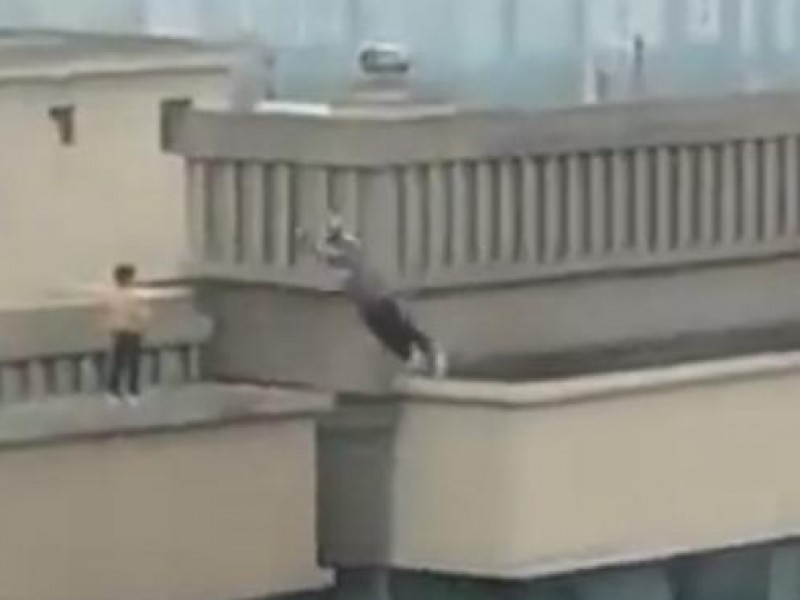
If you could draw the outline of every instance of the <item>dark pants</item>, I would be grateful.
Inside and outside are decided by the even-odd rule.
[[[370,330],[391,352],[404,361],[408,361],[415,346],[430,359],[433,355],[434,347],[432,340],[424,333],[404,314],[395,300],[390,297],[383,297],[362,307],[360,311],[363,320]]]
[[[118,396],[123,395],[123,383],[127,383],[127,392],[134,395],[138,395],[140,390],[139,379],[139,369],[142,344],[142,337],[139,333],[127,332],[114,332],[112,336],[112,343],[110,355],[110,369],[108,386],[111,393]]]

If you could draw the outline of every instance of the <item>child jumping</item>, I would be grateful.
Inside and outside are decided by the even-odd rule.
[[[409,369],[416,372],[424,369],[429,374],[436,377],[445,377],[447,370],[447,356],[434,340],[419,328],[408,313],[402,309],[398,301],[390,291],[379,274],[365,260],[361,244],[357,238],[345,231],[340,217],[332,216],[320,239],[313,244],[303,231],[299,232],[300,239],[324,262],[342,275],[344,293],[356,308],[361,319],[383,346],[404,362]]]

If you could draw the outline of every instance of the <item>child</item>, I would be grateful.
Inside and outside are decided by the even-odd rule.
[[[414,371],[420,370],[424,361],[430,374],[437,377],[445,377],[447,368],[447,357],[434,341],[416,325],[409,315],[403,311],[396,299],[390,292],[378,273],[365,261],[360,243],[357,238],[345,232],[340,217],[333,216],[321,238],[313,248],[318,257],[343,275],[344,293],[356,307],[362,320],[382,344]],[[300,232],[301,238],[307,242],[304,232]]]
[[[105,309],[105,324],[111,339],[110,364],[108,384],[108,391],[115,401],[126,399],[131,403],[135,403],[140,393],[139,370],[143,334],[150,317],[150,311],[146,303],[135,288],[136,278],[136,268],[128,263],[116,267],[113,272],[114,287],[107,295]]]

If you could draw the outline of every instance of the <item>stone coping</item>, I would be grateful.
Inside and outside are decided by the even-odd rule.
[[[189,113],[181,136],[170,150],[192,158],[218,160],[247,160],[361,168],[381,168],[397,165],[486,159],[500,157],[556,155],[573,153],[680,145],[708,145],[744,140],[777,138],[797,134],[800,130],[786,124],[800,121],[800,106],[796,92],[767,92],[758,94],[578,106],[540,112],[456,110],[388,111],[344,110],[335,111],[315,110],[311,114],[259,113],[242,114],[199,109]]]
[[[681,387],[705,385],[740,379],[775,377],[800,373],[800,351],[762,354],[728,359],[694,362],[661,367],[571,377],[547,381],[510,383],[485,380],[475,381],[452,379],[436,380],[405,376],[397,377],[392,388],[408,402],[438,403],[468,406],[483,406],[503,408],[530,408],[618,398],[644,392],[664,391]]]
[[[329,411],[333,405],[333,397],[327,393],[295,389],[241,385],[205,384],[188,385],[164,390],[154,390],[144,394],[136,406],[112,403],[102,395],[61,397],[50,401],[0,406],[0,448],[34,446],[124,436],[156,434],[165,432],[219,427],[238,423],[307,418]]]

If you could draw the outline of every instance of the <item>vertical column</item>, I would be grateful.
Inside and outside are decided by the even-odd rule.
[[[212,195],[211,200],[214,205],[210,226],[213,233],[212,256],[215,261],[227,264],[232,264],[236,262],[237,219],[236,174],[235,165],[230,163],[221,163],[214,166],[212,180]]]
[[[207,217],[205,213],[206,205],[205,195],[207,192],[205,184],[206,178],[205,173],[206,165],[200,160],[193,159],[186,162],[186,201],[185,206],[187,221],[190,259],[194,262],[202,262],[206,257],[206,229],[205,225]]]
[[[540,225],[540,232],[543,237],[542,244],[542,261],[548,263],[554,261],[557,257],[559,238],[559,227],[558,218],[560,195],[559,166],[557,158],[546,157],[544,167],[544,195],[541,200],[543,211],[543,221]]]
[[[678,151],[677,157],[678,163],[678,169],[677,210],[678,217],[677,224],[678,229],[676,238],[678,250],[687,250],[691,248],[694,242],[693,235],[694,225],[693,220],[695,199],[693,195],[693,171],[698,166],[693,164],[691,148],[681,147]]]
[[[362,230],[363,240],[371,261],[389,278],[393,279],[399,274],[401,262],[398,250],[401,246],[400,241],[400,193],[397,180],[391,168],[381,168],[364,173],[363,189],[361,197],[362,203]]]
[[[296,211],[296,223],[292,224],[292,233],[299,227],[314,234],[322,229],[328,217],[328,173],[325,167],[304,165],[295,167],[297,175],[297,188],[294,196],[297,202]],[[306,253],[302,253],[297,258],[297,262],[306,271],[316,273],[323,271],[323,267],[313,255]]]
[[[671,249],[672,215],[672,204],[675,200],[672,196],[672,187],[670,182],[671,166],[670,149],[661,147],[655,151],[656,170],[655,170],[657,179],[655,188],[656,196],[655,202],[656,206],[656,253],[668,253]]]
[[[98,357],[90,355],[81,357],[79,368],[80,370],[80,391],[83,393],[93,393],[99,391],[105,383],[103,371],[99,363]]]
[[[173,348],[162,350],[161,357],[161,385],[173,387],[179,385],[183,380],[180,353]]]
[[[717,181],[721,180],[717,171],[715,148],[711,146],[703,146],[700,155],[700,166],[701,172],[700,183],[700,212],[701,223],[700,230],[700,244],[706,247],[711,247],[715,242],[716,225],[721,216],[717,210],[719,191],[717,187]]]
[[[778,142],[773,139],[765,142],[763,150],[762,163],[762,170],[763,190],[759,190],[763,195],[764,218],[763,237],[765,242],[771,242],[776,241],[782,228],[781,219],[781,212],[779,193],[779,177],[780,170],[778,165],[779,159]]]
[[[653,174],[650,168],[649,151],[646,147],[635,150],[634,161],[634,194],[636,205],[636,218],[634,228],[634,248],[639,252],[643,253],[652,251],[651,244],[654,238],[651,234],[651,224],[654,220],[654,204],[656,200],[651,193],[652,183],[651,178]]]
[[[291,266],[293,259],[293,247],[295,226],[294,222],[293,191],[292,172],[290,166],[285,164],[275,164],[273,170],[271,197],[273,201],[272,239],[274,244],[273,255],[276,266],[286,267]]]
[[[759,196],[757,171],[759,158],[755,143],[749,139],[741,143],[742,161],[742,189],[739,197],[742,203],[741,212],[743,221],[742,226],[743,237],[742,241],[749,245],[754,245],[758,240],[758,228],[761,199]]]
[[[29,397],[34,400],[38,400],[43,399],[48,396],[47,376],[44,362],[40,359],[34,358],[27,362],[27,369],[29,388]]]
[[[24,387],[21,378],[21,374],[18,365],[7,365],[0,367],[0,377],[2,377],[2,398],[4,403],[12,402],[16,402],[22,399],[24,395]]]
[[[476,210],[477,232],[477,256],[479,264],[488,264],[491,258],[492,238],[493,186],[491,164],[485,160],[481,160],[476,165]]]
[[[76,377],[76,370],[77,366],[76,361],[70,358],[65,358],[54,361],[55,392],[60,395],[74,394],[77,391],[75,383]]]
[[[428,201],[429,229],[428,235],[429,259],[430,269],[435,272],[443,270],[447,262],[449,253],[446,244],[450,238],[448,234],[451,224],[449,223],[447,189],[445,166],[439,163],[434,163],[427,170],[429,196]]]
[[[542,200],[539,196],[539,176],[537,170],[536,158],[527,157],[522,160],[522,209],[523,231],[523,253],[529,262],[534,263],[538,262],[538,232],[539,228],[538,219],[539,204]]]
[[[339,181],[335,188],[336,201],[337,207],[348,227],[355,233],[360,234],[362,226],[361,217],[361,209],[363,202],[362,184],[363,172],[354,168],[347,168],[342,173]]]
[[[500,260],[506,263],[513,263],[515,256],[515,250],[517,246],[516,233],[516,221],[519,215],[515,209],[517,202],[517,195],[519,191],[515,189],[512,159],[504,158],[499,161],[499,197],[496,201],[499,208],[499,226],[497,230],[499,234],[498,246]]]
[[[249,265],[260,266],[265,262],[265,247],[266,241],[265,230],[266,222],[264,178],[263,166],[259,163],[252,162],[243,166],[242,183],[243,200],[244,252],[245,260]]]
[[[406,237],[404,246],[406,254],[403,261],[407,271],[413,273],[419,273],[424,267],[423,242],[423,220],[424,201],[420,184],[420,179],[418,168],[414,166],[405,166],[402,171],[403,196],[405,203],[405,225],[404,229]]]
[[[569,190],[566,208],[560,212],[566,219],[563,228],[566,238],[563,243],[565,256],[568,259],[577,259],[583,254],[584,208],[584,199],[587,193],[584,183],[582,166],[585,159],[580,154],[572,153],[567,160],[567,177]]]
[[[608,178],[612,178],[612,186],[613,186],[615,167],[613,161],[607,161],[604,153],[595,151],[590,156],[590,190],[588,194],[589,202],[589,246],[586,253],[594,259],[603,255],[607,248],[612,246],[606,238],[606,225],[607,211],[612,211],[612,215],[616,209],[616,190],[612,187],[612,197],[608,198]]]
[[[786,235],[790,237],[796,236],[800,230],[800,188],[798,185],[798,169],[800,165],[798,153],[798,138],[795,136],[789,136],[783,140],[784,145],[783,160],[784,164],[783,169],[785,180],[786,221],[784,229]]]
[[[612,225],[610,235],[611,235],[610,246],[614,253],[624,252],[628,243],[628,231],[629,211],[632,209],[628,201],[630,191],[627,186],[629,181],[627,170],[630,166],[626,164],[624,151],[613,151],[611,158],[611,167],[612,189],[610,206],[606,206],[604,212],[610,210],[612,215],[610,220]]]
[[[737,196],[742,192],[737,187],[737,174],[736,147],[734,142],[724,143],[722,151],[722,174],[721,207],[722,240],[725,245],[732,246],[738,241],[737,222]]]
[[[467,176],[467,168],[463,162],[455,162],[450,169],[450,180],[452,215],[453,222],[452,227],[452,260],[455,267],[466,265],[469,261],[468,245],[470,237],[470,229],[468,203],[469,199]]]

